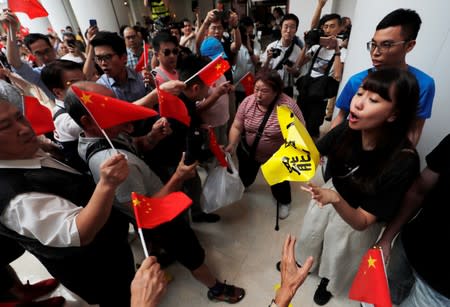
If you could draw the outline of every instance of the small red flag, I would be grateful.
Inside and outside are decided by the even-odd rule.
[[[146,64],[148,64],[149,59],[148,58],[148,52],[150,48],[149,44],[145,43],[144,44],[143,51],[134,69],[135,69],[136,72],[141,72],[146,66]],[[147,63],[145,63],[146,61]]]
[[[54,131],[55,128],[50,109],[41,104],[40,104],[39,100],[34,97],[30,96],[23,96],[24,114],[30,123],[36,135],[41,135],[50,132]]]
[[[132,191],[131,195],[136,221],[138,228],[154,228],[162,224],[172,220],[192,204],[192,200],[187,195],[182,192],[177,192],[171,193],[161,198],[153,198],[142,195]]]
[[[208,129],[208,133],[210,144],[209,142],[209,147],[212,152],[217,159],[219,163],[222,167],[228,167],[228,164],[226,160],[225,155],[223,151],[218,144],[217,141],[214,131],[210,126]]]
[[[240,82],[244,88],[246,96],[247,96],[251,95],[254,91],[254,86],[255,80],[254,75],[250,72],[248,72],[240,81]]]
[[[154,110],[112,97],[101,95],[97,93],[82,90],[75,86],[71,86],[72,90],[78,97],[82,103],[90,113],[92,117],[96,120],[100,128],[106,129],[120,124],[156,116],[158,113]]]
[[[30,19],[32,19],[40,17],[44,17],[48,16],[48,13],[42,5],[36,0],[9,0],[8,5],[9,9],[13,12],[21,12],[27,14]]]
[[[162,90],[157,86],[158,95],[159,101],[159,109],[161,117],[174,118],[189,127],[191,119],[186,106],[182,100],[178,97]]]
[[[224,59],[220,56],[219,56],[213,60],[198,72],[198,75],[207,86],[210,86],[224,74],[230,67],[229,62]]]
[[[392,307],[392,305],[385,269],[385,267],[382,255],[382,250],[379,248],[371,248],[363,257],[358,271],[355,277],[349,293],[349,298],[353,300],[364,302],[375,305],[375,307]]]

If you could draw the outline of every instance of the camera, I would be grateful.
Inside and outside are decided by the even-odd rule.
[[[304,36],[304,40],[306,45],[311,46],[319,44],[320,38],[321,37],[325,36],[325,34],[323,30],[318,28],[314,28],[307,32]]]
[[[282,50],[278,48],[271,48],[272,54],[272,58],[274,59],[278,57],[279,56],[280,56]]]

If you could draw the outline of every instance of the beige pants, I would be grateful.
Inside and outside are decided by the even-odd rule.
[[[313,272],[317,271],[319,277],[324,278],[328,278],[330,281],[327,288],[333,295],[347,295],[362,258],[369,248],[375,243],[382,228],[382,223],[376,223],[372,225],[367,229],[363,231],[354,230],[349,224],[343,220],[331,204],[329,204],[321,208],[317,206],[315,201],[311,201],[305,215],[297,246],[298,263],[302,264],[309,255],[314,256]],[[334,189],[330,179],[323,187]]]

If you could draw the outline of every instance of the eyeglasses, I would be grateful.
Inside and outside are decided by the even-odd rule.
[[[167,49],[161,50],[161,51],[164,56],[168,56],[172,53],[173,55],[177,56],[179,52],[178,48],[173,48],[175,49]]]
[[[371,41],[367,42],[367,50],[370,52],[374,51],[377,47],[380,53],[381,52],[387,52],[393,46],[394,46],[406,43],[408,41],[404,40],[402,41],[395,42],[391,41],[385,41],[378,44],[373,41]]]
[[[98,63],[100,63],[104,61],[107,62],[111,61],[113,57],[115,54],[114,52],[113,54],[97,55],[94,56],[94,60]]]
[[[44,58],[42,57],[52,54],[50,53],[54,51],[54,49],[52,48],[47,48],[42,51],[39,51],[33,52],[34,55],[39,58]]]

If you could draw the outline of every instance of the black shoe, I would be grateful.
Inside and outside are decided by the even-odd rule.
[[[281,271],[281,261],[280,261],[276,263],[276,268],[280,273]],[[300,268],[302,267],[297,261],[296,263],[299,268]]]
[[[205,222],[208,223],[214,223],[219,221],[220,220],[220,216],[219,215],[210,213],[211,214],[204,213],[200,213],[202,214],[199,214],[192,216],[192,222],[197,223]]]
[[[328,303],[332,296],[331,292],[327,291],[326,288],[328,284],[329,280],[326,278],[322,278],[320,283],[315,293],[313,298],[315,303],[320,306],[324,305]]]

